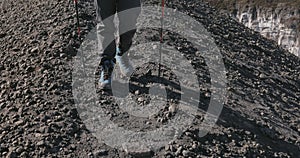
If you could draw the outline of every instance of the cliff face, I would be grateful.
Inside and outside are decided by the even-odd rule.
[[[238,19],[242,23],[246,25],[246,26],[259,32],[266,37],[277,41],[279,45],[283,46],[284,48],[288,50],[292,53],[298,56],[300,55],[300,38],[298,29],[299,25],[300,9],[292,8],[286,8],[284,5],[280,4],[275,8],[266,8],[258,6],[248,7],[250,6],[241,6],[235,10],[237,12],[232,12],[232,15]]]
[[[275,41],[284,48],[297,56],[300,56],[300,2],[294,1],[285,2],[283,1],[269,1],[269,3],[262,1],[254,1],[256,0],[248,1],[237,1],[239,2],[222,0],[216,1],[206,0],[211,4],[222,10],[226,10],[230,12],[231,15],[246,26],[254,30],[260,32],[264,36]]]

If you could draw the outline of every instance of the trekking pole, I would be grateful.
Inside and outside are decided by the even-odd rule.
[[[78,4],[78,0],[74,0],[75,8],[76,12],[77,26],[78,39],[80,42],[80,36],[81,32],[80,28],[79,13]],[[82,49],[79,48],[78,53],[80,53],[80,59],[82,64],[83,70],[83,74],[86,79],[87,75],[87,74],[85,70],[85,66],[83,53]]]
[[[162,12],[161,17],[161,21],[160,36],[160,41],[159,56],[159,64],[158,77],[160,77],[161,73],[161,68],[162,52],[163,36],[163,28],[164,24],[163,26],[164,18],[164,14],[165,0],[161,0],[161,10]]]
[[[78,4],[78,0],[74,0],[74,1],[76,12],[77,25],[77,29],[78,37],[80,37],[80,28],[79,17]]]

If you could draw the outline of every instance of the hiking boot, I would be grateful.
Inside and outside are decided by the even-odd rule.
[[[120,55],[121,53],[121,51],[118,47],[117,49],[115,58],[117,63],[118,63],[120,70],[123,76],[128,77],[132,74],[133,70],[133,68],[129,60],[128,54],[127,53]]]
[[[112,78],[112,74],[114,67],[114,62],[111,60],[106,60],[104,61],[103,61],[101,70],[99,82],[100,88],[106,89],[110,89],[111,87]]]

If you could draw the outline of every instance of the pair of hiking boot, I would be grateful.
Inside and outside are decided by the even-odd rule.
[[[112,75],[114,69],[115,63],[113,60],[104,60],[101,64],[101,70],[99,82],[100,88],[105,89],[111,89]],[[117,47],[115,59],[119,66],[122,75],[127,77],[133,72],[133,68],[129,61],[128,55],[127,54],[119,55],[121,54],[121,50],[118,48]]]

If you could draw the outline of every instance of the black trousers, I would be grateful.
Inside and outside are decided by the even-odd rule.
[[[130,14],[117,14],[123,11],[130,9],[138,7],[140,8],[141,4],[140,0],[95,0],[96,11],[97,17],[97,35],[99,40],[102,44],[103,50],[102,57],[102,61],[109,59],[113,61],[116,54],[116,44],[115,37],[116,27],[114,23],[114,16],[116,12],[119,20],[118,32],[124,32],[123,29],[134,28],[129,31],[124,33],[119,36],[119,47],[122,51],[124,53],[129,50],[132,43],[132,39],[136,31],[136,25],[137,19],[140,13],[140,9],[135,9],[134,12],[130,12]],[[123,54],[118,54],[121,55]]]

